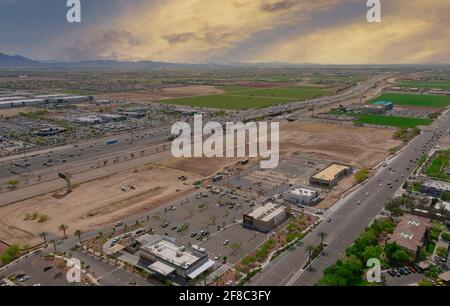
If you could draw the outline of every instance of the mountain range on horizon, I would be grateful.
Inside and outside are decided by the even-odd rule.
[[[307,67],[345,66],[356,66],[354,65],[325,65],[309,63],[297,64],[278,62],[246,63],[237,62],[229,63],[203,63],[199,64],[185,63],[173,63],[154,61],[139,61],[133,62],[129,61],[107,60],[87,60],[76,62],[66,62],[54,60],[41,61],[33,60],[23,56],[17,55],[10,55],[0,52],[0,68],[43,68],[66,69],[106,69],[129,70],[134,70],[147,69],[151,70],[181,68],[213,68],[236,67],[280,68]],[[387,66],[380,64],[374,64],[372,65],[355,65],[358,66]]]

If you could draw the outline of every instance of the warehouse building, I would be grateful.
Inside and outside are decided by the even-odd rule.
[[[93,98],[89,96],[79,96],[63,95],[58,94],[54,95],[28,96],[29,97],[18,96],[2,97],[0,101],[0,109],[14,108],[43,106],[52,105],[68,104],[82,102],[87,101],[91,101]]]
[[[373,105],[366,105],[363,107],[358,109],[359,112],[363,114],[383,114],[387,111],[386,110],[383,106]]]
[[[148,267],[149,270],[163,277],[174,276],[178,276],[187,280],[196,278],[203,273],[210,270],[214,266],[215,262],[209,259],[207,254],[194,250],[189,250],[182,246],[176,244],[176,240],[165,236],[153,235],[148,243],[144,244],[140,249],[140,259],[145,261],[151,263]]]
[[[393,102],[387,101],[375,101],[373,104],[377,106],[379,106],[383,107],[385,111],[393,110],[394,106]]]
[[[302,186],[295,186],[290,188],[285,192],[283,194],[283,199],[288,202],[298,205],[311,205],[317,203],[320,199],[319,194],[320,196],[320,191]]]
[[[243,226],[247,228],[257,230],[266,233],[270,232],[278,226],[288,218],[290,213],[290,207],[285,206],[280,204],[276,204],[269,202],[259,207],[247,214],[244,214],[243,219]]]
[[[310,178],[310,182],[315,185],[322,186],[330,188],[335,186],[342,178],[351,173],[351,167],[334,163]]]

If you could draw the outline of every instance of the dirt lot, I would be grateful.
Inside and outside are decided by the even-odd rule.
[[[61,234],[58,230],[59,225],[64,224],[69,226],[68,234],[72,235],[75,230],[89,231],[103,225],[109,224],[146,210],[153,210],[163,204],[181,197],[193,189],[193,181],[200,178],[192,173],[156,166],[140,168],[137,173],[132,171],[112,176],[76,187],[72,193],[67,195],[63,192],[38,197],[13,205],[0,208],[0,239],[8,243],[33,244],[40,242],[37,234],[44,231],[60,236]],[[189,179],[188,185],[184,185],[177,177],[187,175]],[[120,191],[123,186],[135,185],[136,190]],[[46,222],[39,222],[39,217],[43,215],[49,216]],[[37,219],[32,215],[37,214]]]
[[[224,169],[225,167],[235,165],[239,158],[213,158],[215,159],[207,158],[182,158],[180,159],[171,159],[160,163],[160,165],[181,170],[194,173],[206,177],[208,177]]]
[[[101,94],[95,96],[96,99],[101,99],[124,100],[131,103],[148,102],[155,102],[166,99],[179,98],[204,95],[219,94],[224,92],[212,86],[194,85],[192,86],[174,87],[159,89],[161,90],[146,90],[130,92],[121,93]]]
[[[223,91],[212,86],[200,85],[192,85],[192,86],[165,88],[161,91],[164,95],[166,95],[180,97],[190,96],[205,95],[221,94]]]
[[[371,168],[377,165],[389,155],[388,149],[397,146],[401,146],[402,142],[392,139],[393,131],[390,130],[351,126],[320,123],[309,121],[303,121],[286,124],[281,127],[280,146],[281,151],[306,153],[312,156],[329,160],[332,160],[360,167],[367,167]]]
[[[316,208],[317,208],[325,210],[329,208],[335,204],[341,197],[342,194],[349,190],[356,185],[356,182],[353,176],[347,176],[339,182],[337,186],[330,192],[326,195],[325,199],[320,202],[317,206]]]
[[[30,107],[26,107],[24,108],[20,108],[2,109],[0,111],[0,117],[5,117],[5,118],[17,116],[18,114],[23,112],[24,113],[36,111],[39,109],[37,108]]]
[[[8,247],[6,244],[0,241],[0,254],[2,254]]]
[[[444,148],[450,148],[450,136],[443,136],[440,141],[439,143],[439,147]]]

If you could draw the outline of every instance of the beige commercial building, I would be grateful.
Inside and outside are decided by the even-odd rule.
[[[339,181],[341,179],[347,175],[351,172],[351,167],[343,165],[337,164],[332,164],[315,175],[310,179],[311,184],[313,184],[328,187],[332,187],[336,185]]]
[[[289,217],[290,207],[279,204],[269,202],[255,209],[251,212],[243,215],[243,226],[247,228],[254,229],[266,233],[271,231],[277,227]]]

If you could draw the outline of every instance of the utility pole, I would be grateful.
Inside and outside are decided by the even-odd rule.
[[[72,191],[71,184],[71,180],[70,182],[72,175],[70,173],[66,172],[62,173],[58,173],[58,175],[61,179],[65,180],[66,184],[66,190],[67,194],[71,193]]]

